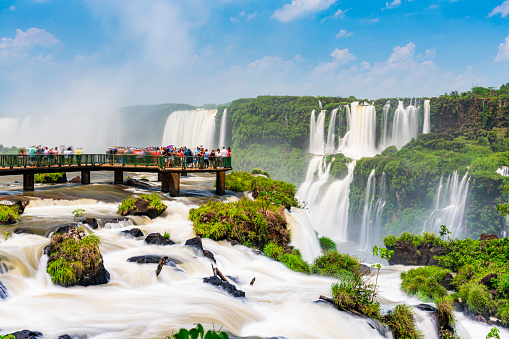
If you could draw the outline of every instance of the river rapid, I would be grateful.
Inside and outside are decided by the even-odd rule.
[[[383,333],[375,329],[364,319],[337,310],[325,303],[316,302],[320,295],[330,296],[330,288],[335,279],[295,273],[283,265],[240,245],[233,246],[225,241],[217,242],[203,238],[203,247],[214,253],[218,267],[225,275],[233,277],[238,281],[235,285],[246,293],[246,299],[237,299],[210,285],[203,283],[203,278],[212,275],[211,261],[183,243],[194,235],[192,224],[188,219],[189,210],[210,199],[231,200],[238,199],[233,192],[221,198],[214,195],[214,175],[189,176],[181,179],[181,198],[163,197],[168,209],[163,215],[153,220],[143,217],[131,217],[122,223],[108,222],[92,232],[99,236],[104,263],[112,278],[107,285],[66,288],[54,285],[46,271],[47,256],[42,254],[56,225],[73,222],[72,210],[79,208],[85,209],[85,216],[105,220],[119,217],[116,213],[119,201],[131,195],[148,191],[120,185],[112,185],[112,173],[92,173],[91,185],[68,184],[52,185],[37,185],[34,192],[22,192],[21,176],[0,177],[0,198],[7,199],[21,197],[31,199],[18,224],[1,227],[1,237],[10,232],[11,236],[0,242],[0,280],[8,290],[8,298],[0,302],[0,335],[24,329],[42,332],[45,338],[56,338],[64,333],[76,338],[162,338],[175,332],[182,327],[190,328],[199,322],[207,329],[221,329],[239,337],[255,336],[298,339],[313,338],[392,338],[391,333]],[[400,272],[410,267],[383,265],[379,280],[379,299],[384,309],[389,310],[399,303],[420,304],[419,300],[409,297],[400,290]],[[287,214],[293,235],[293,244],[301,250],[305,259],[310,262],[319,254],[318,240],[306,213],[296,208]],[[147,245],[144,241],[123,235],[121,231],[135,226],[147,234],[154,232],[169,232],[176,245],[168,246]],[[458,334],[463,338],[485,338],[490,329],[487,325],[472,321],[456,313]],[[156,264],[139,264],[127,262],[130,257],[150,254],[167,256],[180,263],[175,267],[165,266],[160,275],[156,278]],[[416,310],[418,328],[425,338],[437,338],[435,324],[426,312]],[[339,250],[357,255],[368,264],[374,260],[368,254],[347,243],[339,243]],[[144,176],[158,189],[157,176],[153,174],[125,173],[126,177],[140,178]],[[34,234],[14,234],[14,230],[19,227],[29,230]],[[509,331],[501,330],[501,338],[509,338]],[[249,284],[256,277],[254,285]]]

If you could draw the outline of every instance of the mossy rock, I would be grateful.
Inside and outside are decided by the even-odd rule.
[[[71,229],[65,233],[54,232],[47,253],[49,253],[47,271],[51,276],[53,283],[66,287],[77,285],[85,286],[103,284],[107,283],[110,277],[109,272],[105,269],[102,256],[99,249],[99,238],[95,235],[86,235],[83,226]]]
[[[162,201],[160,197],[155,193],[151,194],[144,194],[139,197],[131,197],[123,200],[119,206],[118,211],[122,216],[131,215],[145,215],[152,219],[156,218],[166,211],[167,207]]]

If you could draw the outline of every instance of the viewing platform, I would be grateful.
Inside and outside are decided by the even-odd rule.
[[[114,171],[114,184],[123,184],[123,172],[153,172],[158,173],[158,179],[161,183],[161,191],[169,193],[173,197],[179,196],[180,190],[180,174],[195,173],[216,173],[216,194],[221,195],[225,194],[225,172],[232,170],[230,157],[212,157],[207,161],[202,157],[192,156],[188,157],[172,156],[148,155],[104,154],[76,154],[72,155],[0,155],[0,176],[13,175],[23,175],[23,190],[34,190],[34,175],[38,173],[73,172],[81,171],[81,184],[90,184],[90,171]]]

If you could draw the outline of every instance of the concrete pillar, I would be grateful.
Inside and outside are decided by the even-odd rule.
[[[82,170],[81,173],[81,184],[90,184],[90,170]]]
[[[217,172],[216,173],[216,194],[219,195],[224,195],[225,193],[225,171],[219,171]]]
[[[23,190],[30,191],[34,191],[34,173],[23,173]]]
[[[162,173],[160,172],[158,172],[158,179],[157,180],[161,182],[162,180]]]
[[[161,173],[162,178],[161,185],[161,190],[166,193],[169,192],[170,196],[175,197],[179,196],[180,190],[180,174],[178,173],[171,173],[165,172],[167,173]]]
[[[115,169],[114,172],[114,184],[123,184],[123,171],[118,169]]]

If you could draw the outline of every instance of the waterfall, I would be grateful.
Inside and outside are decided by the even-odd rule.
[[[431,131],[431,129],[430,124],[431,126],[430,117],[430,100],[425,100],[424,103],[424,111],[423,130],[422,134],[430,133]]]
[[[329,124],[327,139],[326,148],[326,152],[329,153],[333,153],[336,149],[335,145],[336,119],[338,108],[337,108],[332,111]]]
[[[390,106],[390,101],[388,100],[384,106],[383,108],[382,123],[383,123],[382,130],[382,139],[381,144],[383,150],[388,144],[388,118]]]
[[[170,114],[167,119],[162,140],[162,145],[186,146],[192,148],[202,145],[206,148],[210,148],[214,147],[215,125],[215,117],[218,110],[210,110],[196,109],[198,110],[176,111]]]
[[[396,146],[399,149],[409,142],[412,138],[416,138],[418,134],[418,108],[412,105],[410,105],[405,109],[401,100],[399,103],[394,115],[392,130],[392,137],[391,144]]]
[[[326,165],[325,162],[325,156],[315,156],[310,162],[307,172],[305,181],[300,186],[297,194],[302,200],[314,205],[318,202],[318,195],[320,187],[326,183],[329,177],[330,169],[332,162]]]
[[[361,225],[360,244],[362,250],[367,250],[372,240],[372,228],[371,217],[372,207],[374,196],[374,190],[376,182],[375,175],[375,169],[373,169],[369,175],[366,187],[365,194],[365,198],[363,212],[363,216]]]
[[[221,121],[220,132],[219,143],[219,147],[226,147],[226,136],[227,116],[227,109],[225,108],[222,115]]]
[[[311,263],[319,256],[321,255],[321,248],[315,232],[307,215],[302,209],[291,207],[291,214],[285,210],[285,216],[288,222],[289,228],[291,230],[292,240],[291,244],[301,251],[302,256],[305,261]]]
[[[0,145],[3,145],[7,147],[16,146],[18,145],[18,140],[16,139],[18,127],[18,119],[12,118],[0,118]]]
[[[315,121],[315,110],[313,110],[311,114],[310,129],[310,147],[309,152],[315,154],[324,154],[324,128],[325,114],[325,110],[321,110],[318,116]]]
[[[387,201],[387,190],[386,175],[383,171],[382,175],[379,188],[378,199],[375,204],[374,211],[376,212],[373,231],[373,240],[371,245],[377,244],[380,240],[381,228],[381,219],[383,210]]]
[[[496,170],[496,173],[498,173],[503,176],[509,176],[509,167],[507,166],[502,166]]]
[[[348,124],[349,130],[342,140],[342,150],[350,157],[358,159],[364,156],[371,156],[376,154],[376,111],[374,105],[361,105],[357,102],[351,103],[351,110],[347,111]]]
[[[430,231],[439,234],[441,225],[446,225],[450,232],[452,238],[461,237],[464,233],[464,227],[463,227],[466,208],[466,202],[468,194],[469,182],[468,172],[467,171],[460,181],[456,170],[448,179],[446,185],[442,187],[442,177],[439,184],[437,197],[434,210],[424,224],[424,231]]]
[[[318,100],[318,103],[321,110],[323,110],[323,108],[322,104],[320,100]]]

